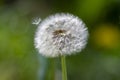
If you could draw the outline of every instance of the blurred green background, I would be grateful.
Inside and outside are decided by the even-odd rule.
[[[61,72],[60,59],[58,58],[51,59],[45,58],[38,54],[34,47],[34,36],[37,26],[31,24],[33,19],[39,16],[42,20],[43,19],[48,16],[55,13],[64,12],[71,13],[78,16],[79,17],[85,22],[89,30],[90,35],[89,38],[87,46],[80,54],[72,55],[67,57],[67,62],[68,80],[120,80],[120,0],[0,0],[0,80],[61,80]]]

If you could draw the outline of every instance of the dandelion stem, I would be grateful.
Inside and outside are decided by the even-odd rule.
[[[61,60],[62,72],[62,80],[67,80],[67,74],[66,65],[65,56],[63,56],[65,55],[61,56]]]

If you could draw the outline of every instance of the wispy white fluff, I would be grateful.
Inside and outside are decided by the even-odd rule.
[[[38,28],[35,35],[35,47],[38,49],[39,53],[45,56],[50,57],[55,57],[63,55],[71,55],[72,53],[79,52],[84,48],[87,42],[88,35],[88,31],[86,26],[85,25],[82,20],[77,17],[72,15],[73,14],[66,14],[62,13],[60,14],[56,14],[46,18],[46,19],[41,22],[38,26]]]
[[[41,18],[35,18],[32,23],[33,24],[37,25],[41,22]]]

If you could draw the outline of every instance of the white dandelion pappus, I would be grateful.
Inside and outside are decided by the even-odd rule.
[[[35,18],[32,22],[32,24],[38,25],[41,21],[41,18]]]
[[[72,15],[73,14],[66,14],[62,13],[60,14],[56,14],[51,16],[47,18],[38,25],[38,27],[35,37],[35,47],[38,49],[39,53],[47,57],[55,57],[63,55],[71,55],[72,53],[79,52],[84,48],[87,42],[88,34],[88,30],[84,23],[83,24],[82,20],[77,17]]]

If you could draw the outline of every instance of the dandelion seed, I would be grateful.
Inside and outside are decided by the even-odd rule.
[[[82,20],[77,17],[72,15],[73,14],[66,14],[62,13],[60,14],[56,14],[49,17],[48,17],[38,25],[38,28],[35,35],[35,47],[38,49],[39,53],[45,56],[50,57],[55,57],[65,55],[70,55],[76,52],[80,52],[85,46],[87,42],[88,35],[88,31],[86,26],[85,25]]]
[[[41,18],[35,18],[32,23],[33,24],[37,25],[41,22]]]

